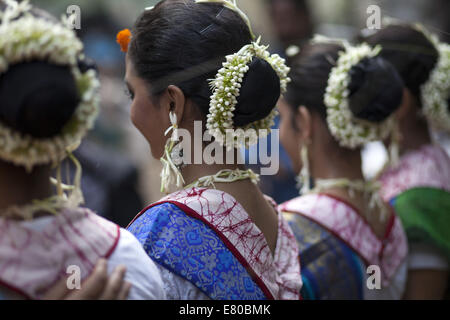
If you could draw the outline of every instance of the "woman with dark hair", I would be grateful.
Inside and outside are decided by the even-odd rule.
[[[317,38],[292,59],[290,76],[292,81],[280,107],[280,138],[289,155],[302,183],[302,195],[279,206],[293,230],[299,246],[303,282],[302,295],[304,299],[401,299],[406,281],[406,266],[407,244],[401,223],[381,200],[376,183],[364,180],[361,165],[361,147],[368,142],[383,139],[390,135],[393,125],[392,115],[402,102],[403,84],[395,70],[390,64],[378,56],[379,48],[372,48],[365,44],[355,47],[341,41]],[[310,186],[311,176],[314,180],[314,187]]]
[[[99,84],[96,71],[83,57],[82,44],[68,25],[58,22],[43,11],[32,8],[28,1],[5,0],[0,3],[0,217],[0,296],[7,299],[18,298],[38,299],[60,297],[51,288],[69,273],[73,276],[69,282],[79,289],[82,281],[96,274],[95,264],[101,257],[108,260],[108,271],[114,278],[123,276],[126,268],[125,280],[131,284],[131,288],[119,281],[118,297],[125,297],[128,290],[130,299],[165,299],[160,276],[155,264],[148,258],[137,240],[127,231],[80,206],[83,201],[80,185],[81,168],[71,152],[76,149],[87,132],[93,125],[98,112],[98,92]],[[67,156],[78,166],[73,186],[62,184],[61,163]],[[56,179],[50,179],[53,167],[57,167]],[[82,285],[91,286],[93,282],[89,280]],[[100,271],[106,267],[105,262],[101,262]],[[89,287],[83,293],[93,294]],[[112,273],[120,265],[125,266]],[[70,297],[82,298],[81,294]],[[51,180],[57,189],[55,193]]]
[[[441,42],[420,25],[392,24],[364,39],[370,44],[382,46],[381,55],[395,66],[404,81],[406,88],[405,99],[398,113],[399,138],[394,142],[398,143],[401,158],[384,171],[380,179],[383,198],[392,205],[404,224],[410,246],[408,283],[405,298],[414,299],[442,299],[448,284],[450,249],[450,159],[446,151],[432,141],[430,129],[450,131],[450,111],[448,102],[450,90],[450,46]]]
[[[128,51],[126,58],[126,80],[132,101],[130,118],[149,143],[153,157],[162,159],[164,167],[162,174],[162,190],[167,191],[173,181],[182,190],[171,194],[142,211],[129,226],[129,230],[138,238],[149,255],[159,265],[168,299],[298,299],[301,285],[300,271],[295,240],[286,222],[256,185],[257,175],[241,166],[235,149],[256,142],[261,134],[267,134],[276,115],[275,106],[288,81],[286,68],[282,59],[276,55],[270,55],[253,36],[248,19],[236,5],[235,1],[182,0],[160,1],[154,8],[149,8],[138,18],[131,33],[124,31],[117,37],[124,51]],[[214,149],[215,156],[226,155],[227,165],[218,161],[193,163],[191,143],[196,120],[207,124],[201,127],[201,137],[208,136],[211,143],[204,143],[193,153],[196,158]]]

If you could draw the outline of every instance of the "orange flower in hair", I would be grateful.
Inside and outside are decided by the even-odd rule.
[[[132,35],[129,29],[124,29],[117,34],[117,43],[119,43],[121,47],[122,52],[128,52],[128,48],[130,40]]]

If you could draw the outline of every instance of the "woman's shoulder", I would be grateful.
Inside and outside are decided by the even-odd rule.
[[[284,216],[289,223],[299,244],[300,254],[308,252],[308,258],[312,262],[316,261],[312,253],[326,244],[330,249],[348,256],[350,251],[356,253],[366,265],[380,265],[386,273],[386,279],[390,278],[400,264],[405,259],[407,252],[406,238],[399,220],[395,215],[391,215],[386,227],[385,237],[379,237],[365,218],[359,213],[355,207],[346,201],[330,195],[322,194],[312,194],[296,198],[280,206]],[[384,258],[379,258],[382,251]]]
[[[160,203],[149,208],[129,227],[129,231],[135,235],[150,258],[158,264],[163,273],[163,278],[167,281],[173,281],[173,274],[188,280],[204,293],[208,292],[208,296],[218,298],[228,298],[245,295],[254,299],[260,298],[264,295],[252,279],[252,274],[247,271],[248,264],[235,249],[231,239],[226,237],[220,230],[200,219],[200,215],[194,218],[172,203]],[[178,297],[180,288],[185,286],[176,284],[168,288],[164,287],[170,298]],[[235,284],[230,287],[227,283],[231,281]],[[197,265],[199,269],[189,266]],[[205,275],[213,278],[208,280]],[[195,294],[199,293],[194,289]]]
[[[129,299],[138,300],[143,299],[148,300],[161,299],[165,298],[164,292],[162,288],[162,281],[158,269],[152,260],[148,257],[139,241],[128,231],[120,227],[116,224],[98,215],[87,208],[79,208],[72,210],[68,210],[62,214],[73,219],[73,226],[77,228],[77,220],[86,222],[78,227],[85,229],[85,234],[89,230],[91,234],[95,232],[99,234],[108,235],[114,238],[114,242],[108,251],[105,255],[108,260],[108,270],[110,273],[119,265],[125,265],[127,269],[125,280],[131,283],[132,287],[129,295]],[[99,243],[99,239],[94,243]]]
[[[143,209],[129,224],[127,228],[129,231],[134,230],[138,226],[144,225],[146,221],[153,220],[157,217],[163,217],[167,218],[171,211],[183,211],[174,204],[169,202],[159,202],[161,203],[156,203],[149,206]]]
[[[327,297],[330,299],[362,299],[363,295],[362,293],[363,279],[362,275],[364,263],[362,259],[351,246],[333,232],[315,221],[302,215],[291,212],[284,212],[283,216],[288,223],[294,235],[298,245],[298,254],[300,258],[302,280],[303,284],[301,292],[303,298],[307,300],[323,299]]]
[[[339,211],[355,214],[359,214],[359,210],[350,202],[332,195],[323,193],[309,193],[289,200],[283,203],[278,206],[279,210],[283,212],[283,214],[288,216],[294,214],[299,214],[305,216],[319,216],[323,215],[329,217],[329,213]]]
[[[445,150],[436,145],[426,145],[419,149],[408,153],[402,157],[400,161],[397,165],[386,169],[380,177],[380,181],[382,185],[381,194],[385,201],[390,201],[396,196],[408,190],[416,188],[435,188],[450,191],[450,158]]]
[[[128,231],[122,228],[120,230],[120,239],[116,248],[109,258],[108,268],[110,273],[119,265],[125,265],[127,269],[125,280],[132,284],[132,288],[130,292],[129,299],[134,300],[161,300],[165,299],[162,280],[158,269],[156,265],[148,256],[137,239]]]

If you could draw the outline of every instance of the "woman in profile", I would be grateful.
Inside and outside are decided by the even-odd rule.
[[[450,250],[450,158],[444,149],[432,140],[430,129],[450,132],[450,110],[448,105],[450,88],[450,45],[439,42],[438,38],[419,25],[391,24],[365,39],[369,44],[382,46],[381,55],[397,69],[406,86],[405,99],[397,115],[399,131],[398,139],[392,142],[399,144],[400,160],[386,168],[380,178],[383,198],[392,205],[402,221],[406,231],[410,248],[408,264],[409,272],[408,282],[405,299],[442,299],[448,285]]]
[[[290,76],[292,81],[280,107],[280,138],[291,159],[302,185],[302,195],[279,206],[292,228],[298,243],[303,278],[302,298],[307,299],[401,299],[407,275],[406,268],[407,242],[401,223],[394,213],[380,199],[376,183],[364,180],[361,165],[361,148],[370,141],[381,140],[389,136],[393,126],[392,116],[402,102],[403,84],[395,69],[378,55],[379,49],[366,45],[356,46],[329,39],[318,39],[305,46],[300,53],[292,59]],[[315,186],[309,185],[312,177]]]
[[[119,41],[126,52],[126,80],[131,96],[131,119],[149,143],[153,157],[163,160],[162,190],[167,191],[172,180],[181,190],[171,194],[145,209],[135,218],[128,229],[139,239],[148,255],[159,265],[167,297],[173,299],[298,299],[301,285],[300,271],[295,240],[287,224],[272,202],[265,197],[256,184],[258,176],[238,164],[235,149],[257,141],[261,129],[270,130],[275,114],[275,106],[287,82],[287,69],[282,59],[269,53],[253,36],[247,17],[230,1],[209,1],[175,0],[159,2],[154,8],[148,8],[137,20],[131,32],[131,43],[124,42],[130,35],[126,33],[119,34]],[[190,156],[194,152],[185,144],[194,134],[194,121],[203,121],[201,135],[209,135],[211,143],[203,143],[193,156],[198,157],[214,149],[216,155],[230,155],[233,164],[208,163],[194,164]],[[240,134],[248,129],[254,129],[248,141]],[[182,132],[189,132],[189,137],[181,138]]]
[[[68,272],[73,275],[73,284],[76,289],[86,279],[92,279],[84,284],[89,287],[71,298],[111,298],[150,299],[165,299],[160,276],[155,264],[148,258],[137,240],[127,231],[80,206],[83,200],[80,188],[81,169],[71,153],[80,143],[85,134],[93,125],[98,112],[98,81],[96,71],[83,59],[82,44],[70,28],[52,18],[45,12],[32,8],[28,1],[17,2],[12,0],[0,1],[0,116],[0,296],[4,299],[36,299],[66,297],[60,291]],[[112,294],[103,295],[100,291],[92,290],[92,284],[99,284],[97,273],[103,274],[107,263],[108,272],[113,279],[123,278],[125,271],[123,267],[113,272],[119,266],[126,267],[125,281],[131,284],[131,288],[123,282],[111,281],[116,284]],[[61,163],[68,156],[79,167],[72,187],[62,183]],[[55,179],[51,179],[53,167],[57,167]],[[95,269],[96,262],[101,258],[100,267]],[[100,277],[100,284],[106,279]]]

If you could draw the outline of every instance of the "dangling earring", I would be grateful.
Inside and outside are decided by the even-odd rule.
[[[394,120],[393,126],[391,134],[391,139],[389,147],[389,162],[391,166],[395,167],[398,165],[400,156],[399,155],[399,143],[400,145],[401,135],[400,130],[398,126],[398,121]]]
[[[171,111],[169,115],[171,126],[166,130],[165,135],[166,136],[172,131],[171,137],[166,143],[163,157],[160,159],[163,165],[163,168],[161,174],[161,193],[167,193],[169,188],[171,184],[175,182],[178,189],[179,188],[186,184],[180,171],[183,161],[182,162],[183,153],[179,139],[177,118],[176,114]]]
[[[302,164],[302,168],[299,175],[298,174],[297,180],[299,185],[298,185],[301,194],[305,194],[309,192],[311,190],[310,179],[309,165],[308,152],[307,144],[303,144],[300,151],[301,158]]]

